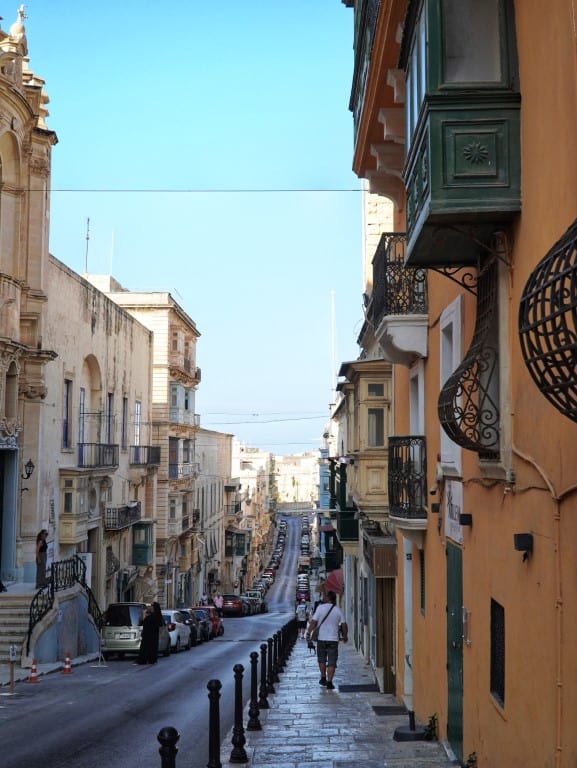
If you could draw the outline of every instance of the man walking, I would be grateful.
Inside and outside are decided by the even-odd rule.
[[[348,628],[341,610],[336,604],[336,593],[329,590],[326,594],[327,602],[320,604],[315,611],[310,621],[306,636],[309,641],[312,632],[318,625],[317,658],[321,675],[319,684],[330,690],[334,689],[333,679],[337,663],[338,655],[339,627],[343,643],[348,641]]]

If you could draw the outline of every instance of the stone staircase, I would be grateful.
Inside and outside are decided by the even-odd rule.
[[[17,651],[17,664],[25,653],[25,645],[28,633],[30,604],[35,592],[27,593],[12,594],[8,591],[0,594],[0,664],[8,663],[9,659],[10,646],[15,644]]]

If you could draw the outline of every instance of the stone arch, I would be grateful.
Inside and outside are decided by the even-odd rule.
[[[81,391],[79,402],[79,420],[82,442],[100,442],[102,403],[102,380],[101,369],[97,358],[91,354],[84,358],[79,384]]]
[[[21,199],[19,192],[21,179],[21,152],[15,135],[8,131],[0,134],[0,271],[10,274],[17,274],[20,223]]]

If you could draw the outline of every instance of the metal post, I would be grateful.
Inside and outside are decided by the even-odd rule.
[[[159,731],[157,738],[161,745],[159,752],[161,756],[161,768],[175,768],[175,759],[178,752],[176,745],[180,737],[180,735],[174,727],[166,726]]]
[[[247,730],[262,730],[262,728],[259,717],[258,692],[258,652],[250,652],[251,674],[251,694],[248,713],[249,715],[249,719],[247,723]]]
[[[274,683],[280,683],[279,672],[278,660],[279,638],[279,633],[278,631],[273,634],[273,652],[272,675],[272,679]]]
[[[219,708],[220,692],[222,685],[219,680],[213,679],[206,684],[209,691],[208,697],[210,702],[209,707],[209,760],[207,764],[207,768],[223,768],[220,759],[220,715]]]
[[[233,667],[235,682],[235,706],[234,723],[232,740],[233,748],[231,752],[230,759],[230,763],[244,763],[248,762],[248,757],[244,747],[246,740],[242,720],[242,712],[243,708],[242,697],[242,683],[244,668],[242,664],[238,664]]]
[[[263,642],[260,646],[261,654],[261,670],[260,679],[259,698],[258,705],[260,710],[270,708],[267,698],[267,684],[266,680],[267,660],[267,644]]]
[[[273,683],[272,658],[272,649],[273,641],[272,637],[267,638],[268,652],[268,656],[267,679],[267,694],[275,694],[275,689]]]

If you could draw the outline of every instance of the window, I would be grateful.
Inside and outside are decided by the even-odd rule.
[[[505,700],[505,623],[504,608],[496,601],[491,598],[490,654],[491,652],[490,665],[490,689],[491,693],[501,706],[504,706]]]
[[[191,440],[187,439],[183,439],[183,463],[190,463],[191,457]]]
[[[110,445],[114,442],[114,393],[108,393],[107,400],[106,428],[106,443]]]
[[[121,445],[122,449],[126,449],[127,445],[127,429],[128,407],[128,398],[123,396],[122,407],[122,412],[121,435]]]
[[[384,447],[384,437],[385,433],[384,426],[384,408],[368,408],[368,434],[367,439],[369,447]]]
[[[79,443],[82,444],[85,442],[85,418],[86,396],[86,391],[84,387],[80,387],[79,394]]]
[[[368,397],[384,397],[384,383],[368,382],[367,387]]]
[[[170,499],[169,504],[169,519],[171,520],[175,520],[176,518],[176,500],[174,499]]]
[[[173,352],[177,352],[179,347],[179,335],[177,331],[173,331],[172,334],[172,350]]]
[[[499,40],[499,0],[485,0],[481,4],[476,0],[442,0],[442,20],[444,36],[443,65],[445,83],[499,83],[502,78],[502,64]]]
[[[141,437],[141,402],[138,400],[135,401],[134,426],[134,433],[133,437],[135,446],[139,446]]]
[[[63,404],[62,438],[62,448],[70,448],[72,439],[71,434],[72,394],[72,381],[68,379],[64,379]]]

